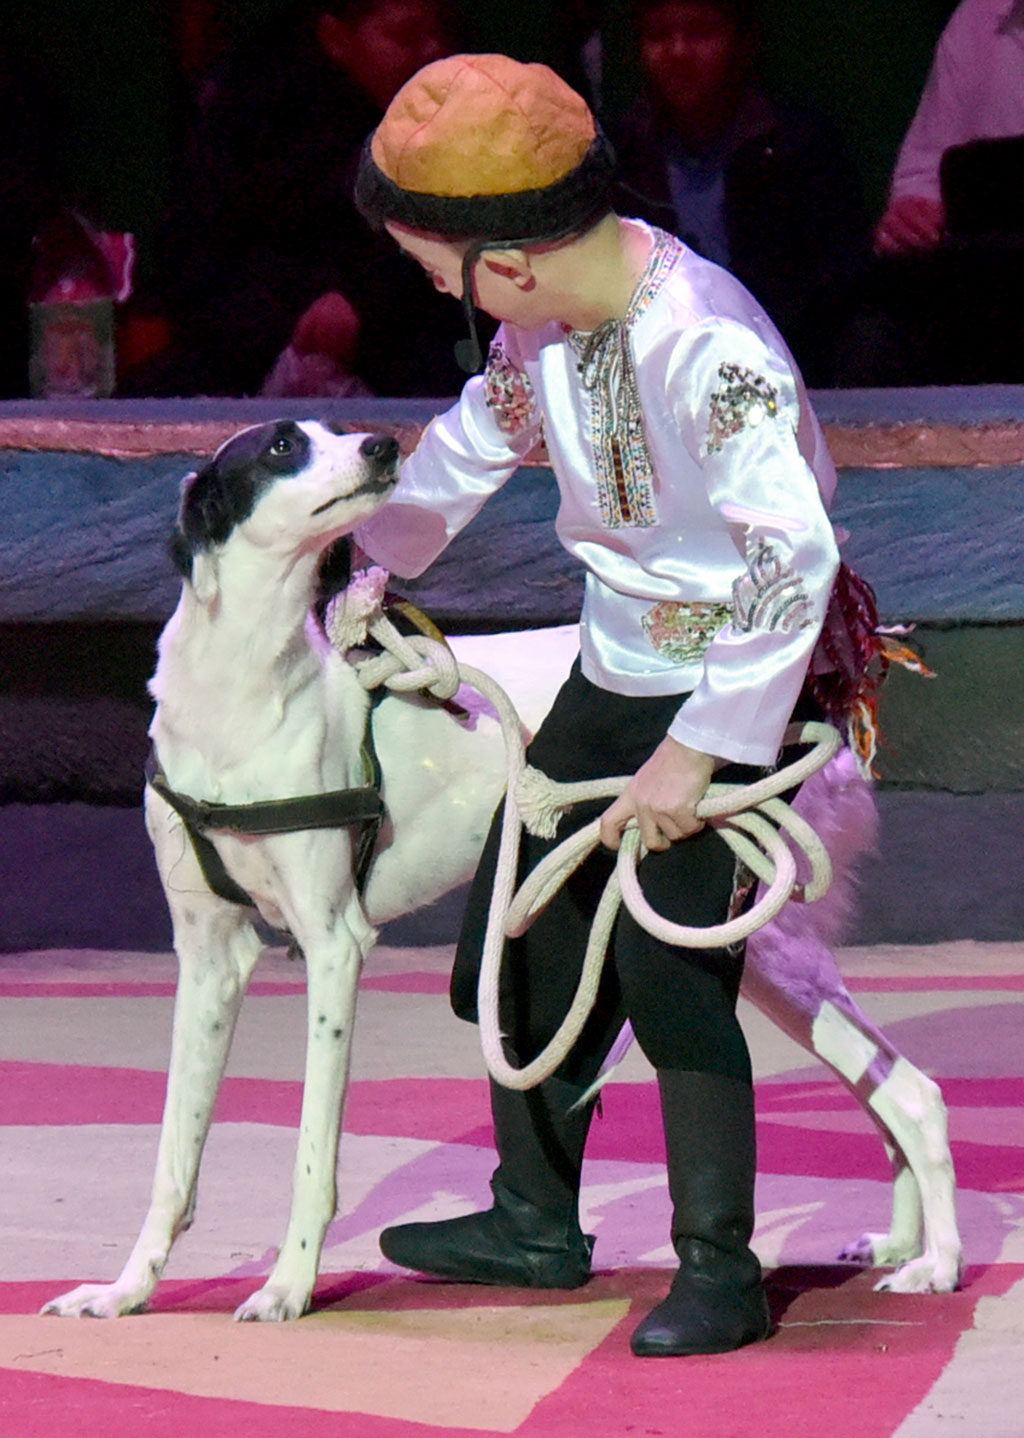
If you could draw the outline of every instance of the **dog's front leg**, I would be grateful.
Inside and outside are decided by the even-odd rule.
[[[235,1318],[242,1321],[280,1321],[299,1317],[308,1309],[317,1274],[324,1236],[336,1209],[337,1151],[350,1059],[358,983],[363,958],[375,935],[353,903],[351,912],[337,922],[331,935],[301,940],[307,967],[307,1047],[304,1091],[293,1183],[292,1207],[284,1242],[266,1284],[237,1309]]]
[[[44,1305],[43,1313],[67,1316],[115,1317],[143,1310],[160,1277],[176,1236],[191,1224],[200,1160],[246,984],[262,946],[244,911],[211,896],[197,895],[189,902],[187,915],[174,912],[179,971],[166,1096],[150,1205],[139,1235],[120,1276],[111,1284],[84,1284]]]

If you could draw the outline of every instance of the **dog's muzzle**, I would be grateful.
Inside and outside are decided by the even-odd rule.
[[[320,515],[337,503],[371,494],[379,494],[393,487],[398,480],[398,464],[400,453],[398,442],[393,436],[379,434],[367,436],[360,446],[360,454],[372,466],[370,475],[354,490],[326,501],[312,511],[312,515]]]

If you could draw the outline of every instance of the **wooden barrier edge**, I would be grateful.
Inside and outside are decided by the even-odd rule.
[[[826,424],[824,428],[834,460],[840,469],[908,469],[1024,466],[1024,421],[981,424],[916,421],[905,423]],[[246,423],[232,418],[196,421],[155,422],[35,418],[0,419],[0,451],[91,453],[119,459],[139,459],[174,454],[201,457],[208,455]],[[378,415],[372,421],[346,420],[346,429],[393,433],[406,453],[415,447],[423,426],[411,422],[382,423]],[[526,463],[541,465],[547,463],[546,453],[540,447],[531,453]]]

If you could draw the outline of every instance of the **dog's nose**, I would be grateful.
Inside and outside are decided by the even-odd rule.
[[[368,459],[379,463],[382,467],[391,465],[397,460],[399,453],[399,446],[397,441],[393,436],[379,434],[367,436],[361,444],[360,449],[361,454]]]

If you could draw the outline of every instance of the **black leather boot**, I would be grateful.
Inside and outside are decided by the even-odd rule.
[[[666,1140],[669,1190],[673,1205],[672,1240],[681,1264],[666,1298],[637,1326],[631,1341],[636,1356],[672,1356],[726,1352],[768,1337],[771,1327],[759,1261],[749,1246],[754,1224],[753,1196],[756,1161],[753,1091],[746,1083],[712,1074],[667,1070],[658,1073]]]
[[[588,1281],[594,1237],[581,1233],[578,1216],[578,1196],[583,1153],[593,1106],[572,1110],[584,1089],[553,1077],[523,1093],[491,1082],[491,1099],[499,1166],[491,1180],[494,1206],[485,1212],[444,1220],[400,1225],[382,1230],[379,1246],[386,1257],[396,1264],[453,1281],[535,1288],[575,1289]]]

